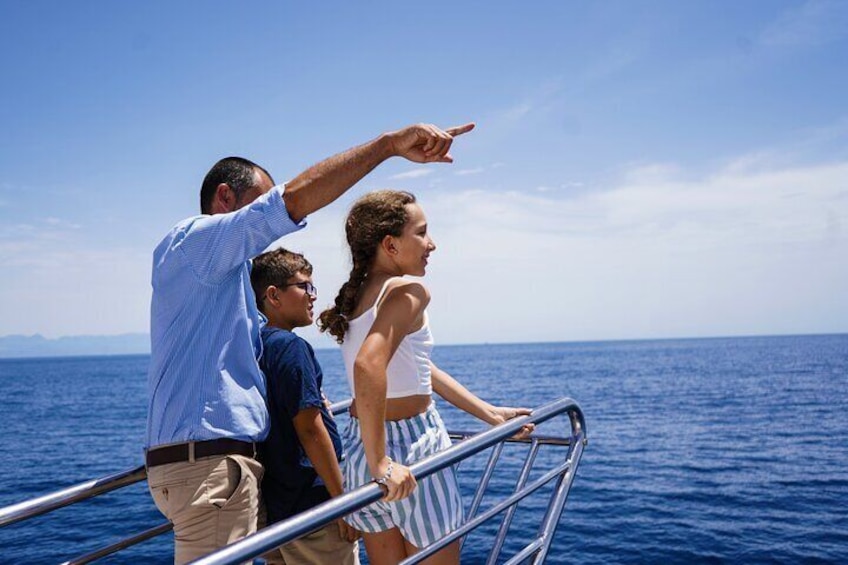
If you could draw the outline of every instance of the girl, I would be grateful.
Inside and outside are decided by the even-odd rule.
[[[368,193],[355,203],[346,219],[346,233],[353,264],[349,279],[341,288],[333,306],[320,315],[319,328],[332,334],[340,344],[353,397],[350,424],[345,436],[347,456],[344,473],[348,490],[373,480],[386,487],[385,498],[347,517],[351,525],[362,532],[369,560],[374,565],[395,564],[457,528],[462,523],[463,511],[454,469],[448,468],[417,482],[406,465],[449,447],[451,442],[431,398],[432,390],[459,408],[493,425],[530,412],[530,410],[492,406],[473,394],[429,360],[433,343],[426,311],[431,296],[421,282],[406,280],[403,275],[424,276],[430,253],[437,248],[428,234],[425,214],[411,193],[387,190]],[[457,540],[425,562],[433,564],[459,563],[459,544]],[[530,424],[522,432],[525,436],[533,430]]]

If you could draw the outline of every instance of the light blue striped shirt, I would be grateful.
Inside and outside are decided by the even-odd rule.
[[[250,259],[259,254],[278,238],[304,227],[305,220],[297,224],[290,218],[282,198],[284,186],[277,186],[247,206],[228,214],[203,215],[187,219],[177,224],[155,249],[153,256],[151,318],[151,359],[148,377],[148,420],[145,447],[226,437],[248,441],[262,441],[268,433],[268,415],[265,400],[265,381],[257,362],[262,350],[260,330],[265,321],[258,310],[250,282]]]

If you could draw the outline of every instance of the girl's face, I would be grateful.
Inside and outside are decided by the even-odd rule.
[[[425,273],[429,255],[436,247],[427,230],[427,221],[423,211],[418,204],[412,203],[405,206],[408,215],[408,219],[400,236],[394,238],[395,261],[405,275],[423,276]]]

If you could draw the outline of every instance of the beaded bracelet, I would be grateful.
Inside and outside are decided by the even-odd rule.
[[[391,458],[387,457],[389,462],[386,473],[382,477],[378,478],[373,478],[374,482],[380,485],[385,486],[388,488],[387,483],[390,478],[393,471],[393,462]]]

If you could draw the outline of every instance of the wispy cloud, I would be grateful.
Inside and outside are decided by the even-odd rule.
[[[556,105],[563,90],[563,80],[555,77],[540,84],[531,92],[511,105],[498,111],[489,119],[487,129],[513,126],[517,123],[523,121],[531,116],[538,117],[544,116]]]
[[[557,186],[545,185],[540,185],[535,187],[535,191],[545,193],[552,193],[558,191],[565,191],[582,188],[584,185],[584,183],[575,181],[562,183]]]
[[[5,263],[15,261],[17,257],[4,255],[3,250],[16,249],[30,249],[34,252],[38,252],[45,245],[53,245],[57,242],[68,242],[71,236],[82,228],[80,224],[53,217],[49,217],[31,222],[12,223],[0,225],[0,262]]]
[[[59,218],[53,217],[48,217],[44,219],[44,223],[56,228],[64,228],[68,229],[77,230],[81,229],[81,224],[76,223],[67,221]]]
[[[432,168],[418,168],[420,169],[415,169],[405,172],[393,175],[387,178],[391,180],[397,180],[412,179],[424,177],[430,175],[434,172]]]
[[[150,252],[146,249],[115,248],[104,244],[95,247],[85,246],[81,241],[68,237],[68,232],[39,229],[29,233],[32,237],[0,238],[0,262],[6,266],[5,276],[0,276],[0,311],[5,312],[0,321],[0,335],[15,333],[39,333],[52,337],[96,332],[106,334],[148,331],[150,286],[149,281]]]
[[[617,336],[717,335],[809,331],[845,331],[848,307],[843,288],[848,282],[848,215],[848,161],[793,167],[750,170],[732,164],[701,175],[667,163],[634,167],[617,183],[602,190],[573,192],[518,190],[504,193],[472,190],[441,194],[425,206],[438,248],[431,261],[433,296],[451,295],[451,308],[434,301],[433,317],[450,321],[459,316],[455,304],[498,304],[493,315],[475,309],[475,323],[448,327],[448,339],[462,341],[492,330],[504,318],[524,332],[556,332],[568,339],[610,338],[609,328],[617,328]],[[518,277],[533,280],[532,291],[526,293],[479,281],[507,281]]]
[[[510,328],[521,327],[523,339],[578,339],[801,331],[797,318],[820,320],[816,328],[844,329],[848,303],[841,291],[848,282],[848,268],[842,258],[848,255],[848,161],[793,167],[739,166],[745,156],[700,177],[675,164],[638,164],[628,169],[617,183],[600,190],[490,190],[422,191],[421,198],[437,246],[426,281],[435,298],[432,309],[442,343],[511,339]],[[48,335],[91,333],[91,327],[80,320],[96,319],[97,333],[143,332],[148,322],[150,250],[85,247],[76,231],[20,223],[0,229],[0,263],[7,265],[0,295],[0,333],[41,333]],[[282,239],[281,245],[304,253],[316,267],[314,277],[320,292],[318,309],[332,302],[350,267],[343,232],[344,207],[332,206],[316,215],[308,229]],[[302,334],[320,347],[333,345],[311,328]],[[533,287],[504,288],[500,281],[533,280]],[[48,292],[58,279],[68,288],[60,294]]]
[[[464,169],[456,171],[454,174],[460,176],[464,176],[478,174],[483,172],[486,170],[482,167],[478,167],[476,168]]]
[[[502,117],[508,121],[517,121],[523,118],[532,111],[534,107],[532,103],[528,102],[522,102],[503,111]]]
[[[731,239],[738,242],[750,241],[798,242],[819,238],[848,228],[848,162],[764,171],[751,171],[734,162],[701,178],[690,179],[681,168],[669,164],[641,165],[625,172],[620,183],[605,190],[581,193],[573,198],[544,185],[531,192],[487,193],[468,191],[446,195],[441,203],[443,216],[450,217],[449,210],[465,210],[462,222],[484,224],[495,220],[499,230],[557,233],[564,237],[577,236],[620,238],[642,237],[665,238],[679,245],[724,245]]]

